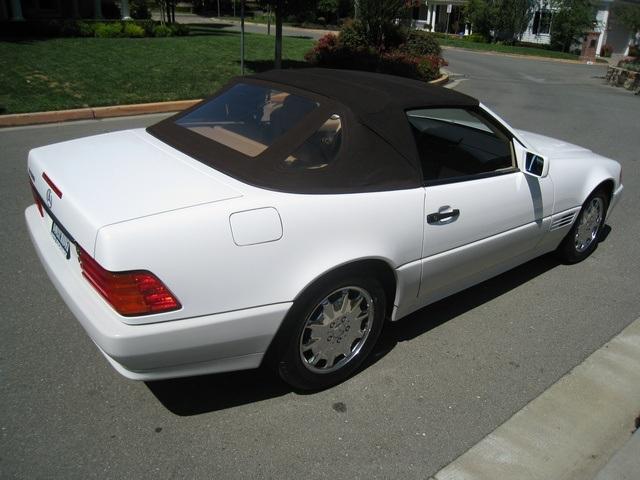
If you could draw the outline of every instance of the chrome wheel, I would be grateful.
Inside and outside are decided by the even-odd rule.
[[[601,197],[595,195],[591,200],[582,213],[579,223],[575,231],[574,243],[576,251],[579,253],[586,251],[589,247],[597,238],[601,226],[604,213],[604,203]]]
[[[306,319],[299,343],[299,352],[303,365],[313,373],[329,373],[340,369],[356,357],[365,343],[373,326],[375,310],[372,296],[364,289],[354,286],[349,286],[334,291],[323,299]]]

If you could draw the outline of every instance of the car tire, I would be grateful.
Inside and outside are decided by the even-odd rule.
[[[331,277],[319,281],[300,296],[294,303],[285,321],[290,332],[283,344],[277,367],[280,377],[292,387],[302,390],[318,390],[330,387],[345,380],[355,373],[372,351],[381,332],[386,314],[386,297],[380,282],[374,277],[355,275],[336,279]]]
[[[598,189],[591,194],[584,203],[580,212],[571,229],[558,248],[557,252],[561,260],[569,264],[577,263],[582,261],[592,254],[596,248],[602,234],[609,202],[609,198],[604,190]]]

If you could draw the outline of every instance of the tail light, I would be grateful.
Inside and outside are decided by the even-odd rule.
[[[112,272],[106,270],[101,266],[82,249],[78,247],[78,254],[83,275],[91,284],[120,315],[127,316],[143,315],[170,311],[180,309],[181,305],[177,299],[157,277],[150,272],[146,271]]]
[[[33,183],[31,181],[30,183],[31,189],[35,203],[38,209],[41,216],[42,217],[44,217],[43,207],[41,199]]]

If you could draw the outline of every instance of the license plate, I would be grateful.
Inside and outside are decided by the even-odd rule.
[[[69,239],[60,226],[53,220],[51,231],[52,235],[58,246],[62,249],[65,254],[67,259],[70,259],[70,249],[71,243]]]

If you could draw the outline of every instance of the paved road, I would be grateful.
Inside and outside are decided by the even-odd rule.
[[[2,209],[0,286],[0,478],[300,478],[426,478],[469,448],[630,323],[640,313],[640,246],[638,141],[639,98],[601,84],[602,68],[446,51],[451,70],[467,76],[456,88],[481,97],[517,127],[554,134],[623,161],[626,196],[611,223],[611,234],[589,260],[573,267],[559,265],[551,258],[542,258],[419,312],[387,329],[372,365],[351,380],[326,392],[308,395],[294,393],[262,371],[246,372],[148,384],[125,380],[112,370],[62,303],[40,267],[25,231],[22,212],[31,201],[25,169],[25,156],[30,147],[89,134],[149,124],[157,119],[148,117],[7,130],[0,130],[0,203]]]
[[[176,14],[176,22],[184,24],[195,24],[208,25],[225,30],[239,32],[240,28],[239,21],[226,18],[215,18],[185,13]],[[326,34],[325,30],[310,29],[287,26],[283,26],[283,36],[303,37],[317,39]],[[245,24],[245,32],[250,33],[267,34],[268,28],[266,24],[258,24],[248,21]],[[275,25],[271,24],[271,35],[275,35]],[[154,13],[153,19],[159,19],[158,13]]]

